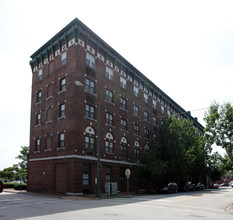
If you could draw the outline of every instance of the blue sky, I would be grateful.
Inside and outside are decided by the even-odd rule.
[[[203,118],[205,110],[195,110],[207,108],[214,99],[221,104],[225,102],[233,102],[233,91],[232,87],[233,79],[233,1],[215,0],[190,1],[186,0],[182,1],[132,0],[120,0],[116,1],[98,0],[81,1],[77,0],[56,1],[50,0],[35,1],[31,0],[0,0],[0,57],[1,61],[0,114],[0,138],[0,170],[18,162],[14,159],[18,154],[21,146],[29,146],[31,87],[31,70],[29,65],[30,57],[33,53],[72,20],[77,17],[138,69],[187,111],[191,111],[192,116],[197,117],[204,126]]]

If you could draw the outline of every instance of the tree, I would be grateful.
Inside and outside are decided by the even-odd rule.
[[[215,143],[217,146],[220,146],[225,149],[231,163],[231,167],[233,167],[233,106],[229,103],[228,103],[221,105],[215,102],[213,102],[208,110],[209,111],[205,113],[204,121],[206,122],[205,135],[208,141],[209,145],[211,145]]]
[[[183,178],[188,177],[193,177],[195,180],[205,176],[207,172],[207,153],[205,143],[205,138],[200,136],[198,131],[190,120],[186,119],[182,120],[173,116],[172,116],[165,120],[164,120],[163,124],[160,129],[158,142],[153,144],[152,143],[151,153],[140,161],[144,165],[141,169],[141,173],[147,174],[151,179],[159,181],[175,181],[180,182]]]
[[[225,172],[224,162],[224,158],[217,152],[213,153],[213,154],[209,156],[208,167],[209,165],[209,174],[212,181],[216,181],[220,180],[222,176],[223,176],[226,171]]]
[[[21,175],[23,177],[21,178],[25,181],[27,181],[27,169],[28,161],[29,147],[27,146],[21,146],[20,154],[15,158],[21,160],[18,164],[19,167],[17,175],[17,176],[19,180]]]

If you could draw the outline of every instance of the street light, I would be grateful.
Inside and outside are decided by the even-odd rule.
[[[98,112],[97,121],[97,179],[96,188],[96,192],[95,196],[100,199],[101,197],[100,179],[101,174],[101,170],[100,155],[100,107],[99,103],[95,103],[97,106],[97,114]],[[79,81],[75,81],[75,85],[79,87],[84,87],[83,83],[82,83]],[[93,98],[92,97],[93,102],[95,102]]]

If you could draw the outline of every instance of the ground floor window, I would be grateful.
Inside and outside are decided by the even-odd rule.
[[[90,185],[90,165],[83,165],[82,172],[83,172],[82,177],[83,181],[83,185]]]

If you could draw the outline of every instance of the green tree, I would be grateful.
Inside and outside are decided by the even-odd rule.
[[[144,165],[141,171],[150,176],[154,179],[167,181],[171,181],[173,180],[179,182],[185,177],[190,176],[196,179],[200,177],[204,177],[207,172],[207,153],[205,143],[205,138],[200,136],[198,131],[190,120],[186,119],[182,120],[175,117],[176,116],[172,116],[165,120],[161,128],[160,127],[158,143],[152,145],[151,151],[149,155],[140,162]]]
[[[209,156],[208,166],[209,164],[209,174],[212,181],[217,181],[221,179],[221,178],[224,174],[226,172],[224,168],[224,164],[223,160],[224,160],[222,156],[217,152],[216,152]]]
[[[20,175],[24,181],[27,181],[27,169],[28,161],[29,147],[27,146],[21,146],[20,154],[15,158],[21,160],[18,164],[17,180],[18,179],[20,179]]]
[[[215,143],[217,146],[220,146],[225,149],[228,156],[230,160],[231,166],[232,168],[233,166],[233,106],[229,103],[228,103],[221,105],[215,102],[213,102],[210,107],[209,110],[205,114],[204,120],[206,121],[205,135],[208,141],[209,145],[211,145]]]

